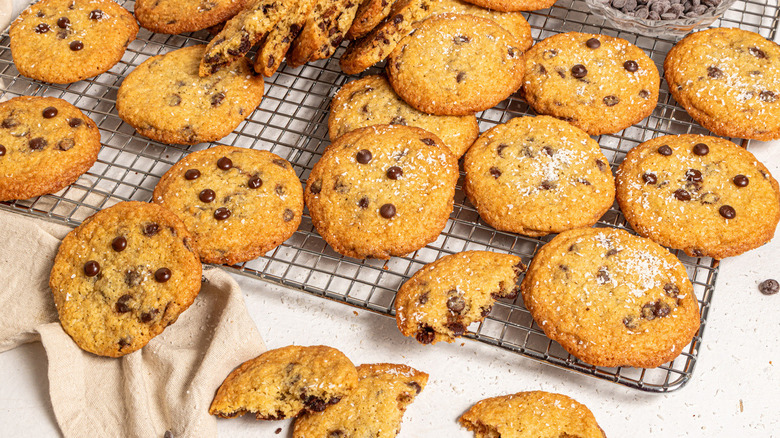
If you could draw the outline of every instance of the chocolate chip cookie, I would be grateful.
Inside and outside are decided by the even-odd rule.
[[[416,250],[437,238],[452,211],[455,187],[459,175],[457,160],[436,136],[422,129],[398,125],[378,125],[355,130],[340,137],[328,147],[321,159],[315,164],[308,179],[305,195],[305,200],[315,227],[324,240],[338,252],[349,257],[388,259],[392,256],[401,256]]]
[[[345,36],[345,38],[350,40],[359,38],[367,34],[377,26],[390,12],[395,0],[363,0],[358,7],[355,17],[351,26]]]
[[[534,45],[526,54],[526,65],[523,89],[525,98],[537,113],[555,116],[576,126],[591,135],[614,133],[639,122],[651,114],[657,104],[660,82],[658,71],[654,63],[642,50],[625,40],[609,36],[575,32],[568,32],[549,37]]]
[[[328,58],[332,56],[340,45],[351,25],[360,2],[359,0],[318,0],[304,27],[299,36],[295,39],[287,57],[287,64],[293,67],[297,67],[307,62]]]
[[[136,0],[134,9],[134,13],[140,24],[145,28],[157,33],[176,34],[201,30],[221,23],[231,18],[245,8],[250,0]]]
[[[465,115],[491,108],[511,95],[521,85],[525,63],[520,43],[513,35],[491,20],[463,14],[443,14],[430,17],[419,24],[414,33],[401,40],[388,58],[387,69],[389,80],[395,91],[411,106],[423,112],[440,115]]]
[[[456,157],[461,157],[479,135],[479,127],[475,115],[459,116],[435,116],[418,111],[407,104],[396,94],[384,76],[372,75],[345,84],[333,98],[328,120],[329,136],[332,141],[344,134],[357,128],[380,124],[392,124],[413,126],[424,129],[438,136]]]
[[[136,129],[140,134],[160,142],[172,144],[192,144],[218,140],[227,135],[252,113],[262,100],[264,83],[262,77],[254,74],[248,60],[244,58],[208,77],[202,78],[198,76],[198,65],[205,51],[205,46],[197,45],[183,48],[147,59],[127,76],[118,90],[116,107],[119,117]]]
[[[218,390],[209,410],[209,414],[227,418],[241,416],[247,413],[254,414],[258,420],[278,420],[295,417],[304,412],[320,412],[337,403],[353,391],[358,383],[358,372],[350,360],[341,352],[334,348],[323,346],[289,346],[268,351],[244,363],[229,374]]]
[[[615,193],[614,179],[607,159],[600,150],[598,143],[581,130],[567,123],[548,116],[517,117],[482,134],[469,150],[464,160],[465,179],[464,190],[484,221],[496,229],[532,236],[541,236],[575,228],[592,226],[613,205]]]
[[[468,251],[447,256],[423,267],[401,286],[395,300],[396,319],[399,329],[404,336],[414,336],[421,344],[431,344],[441,341],[452,342],[464,334],[471,323],[483,320],[490,312],[496,300],[502,298],[516,298],[519,288],[519,275],[526,269],[519,256],[482,251]]]
[[[770,241],[780,219],[780,190],[777,182],[765,167],[748,151],[722,138],[694,135],[659,137],[636,146],[628,154],[618,170],[617,187],[617,198],[626,219],[638,233],[666,246],[683,250],[691,256],[705,256],[719,259],[737,255]]]
[[[49,283],[63,328],[82,349],[101,356],[119,357],[140,349],[172,323],[192,304],[201,287],[201,266],[196,250],[190,245],[191,237],[184,225],[174,214],[158,205],[140,202],[123,202],[94,214],[64,238],[54,262]]]
[[[741,29],[715,28],[690,34],[675,45],[668,53],[664,63],[665,77],[672,95],[691,117],[703,126],[720,136],[768,140],[780,138],[780,46],[755,33]]]
[[[317,0],[298,0],[297,3],[290,13],[283,17],[267,35],[262,43],[255,60],[254,67],[255,71],[267,77],[271,76],[275,73],[296,37],[298,36],[310,15]]]
[[[233,264],[254,259],[276,247],[289,238],[297,229],[301,220],[303,208],[303,192],[300,181],[290,163],[275,154],[265,151],[225,146],[216,146],[209,149],[192,153],[178,162],[161,178],[153,193],[153,200],[177,214],[194,236],[194,243],[204,263]]]
[[[553,438],[566,437],[589,438],[606,438],[604,432],[598,425],[592,412],[584,405],[565,395],[540,391],[530,391],[480,400],[458,419],[461,425],[475,433],[475,438],[499,437],[504,438]]]
[[[132,14],[111,0],[43,0],[24,10],[12,24],[9,30],[11,52],[14,63],[20,74],[40,81],[63,84],[79,81],[106,72],[120,60],[130,42],[134,40],[139,29]]]
[[[22,96],[0,103],[0,201],[29,198],[55,192],[73,183],[95,163],[101,147],[99,131],[95,123],[74,106],[64,100],[55,98]]]
[[[481,7],[494,10],[507,12],[510,11],[530,11],[544,9],[551,7],[555,2],[557,0],[465,0]]]
[[[551,339],[560,343],[568,352],[589,364],[608,367],[627,366],[650,368],[659,366],[676,358],[698,331],[700,319],[697,300],[685,268],[676,257],[654,242],[614,228],[583,228],[563,232],[542,247],[531,262],[521,286],[524,302],[536,322]]]
[[[295,421],[293,438],[334,437],[357,437],[390,438],[395,437],[399,431],[405,410],[426,385],[428,378],[427,374],[407,366],[398,364],[365,364],[357,367],[359,378],[356,388],[337,404],[329,407],[322,412],[306,412]]]

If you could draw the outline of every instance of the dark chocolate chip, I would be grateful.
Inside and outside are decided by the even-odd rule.
[[[401,116],[396,116],[391,120],[389,124],[394,125],[401,125],[406,126],[407,124],[407,122],[405,118]]]
[[[709,148],[706,144],[702,143],[699,143],[693,146],[693,153],[700,156],[704,156],[708,154],[709,152]]]
[[[3,129],[8,129],[19,125],[19,122],[15,119],[14,119],[10,117],[5,119],[4,119],[1,125]]]
[[[501,170],[496,167],[491,167],[489,170],[490,174],[495,178],[499,178],[502,174]]]
[[[290,209],[285,209],[283,213],[283,221],[286,222],[290,222],[294,217],[294,212]]]
[[[646,99],[650,97],[651,95],[650,91],[644,89],[639,91],[639,97]]]
[[[599,40],[595,38],[590,38],[585,43],[587,47],[591,49],[595,49],[599,48],[601,44]]]
[[[422,138],[421,141],[422,142],[427,145],[430,146],[432,146],[436,144],[436,142],[431,138]]]
[[[123,337],[125,338],[121,338],[117,341],[120,350],[125,347],[131,344],[132,343],[132,339],[129,337]]]
[[[280,184],[277,184],[275,187],[275,191],[278,195],[282,196],[286,193],[286,189],[284,185]]]
[[[386,174],[389,179],[396,180],[402,176],[403,172],[401,168],[397,166],[392,166],[387,170]]]
[[[497,154],[498,156],[503,157],[503,151],[509,146],[505,144],[499,144],[496,149]]]
[[[760,100],[765,102],[769,102],[770,103],[776,101],[777,98],[774,92],[770,91],[762,91],[759,95]]]
[[[70,20],[66,17],[62,17],[58,19],[57,24],[58,27],[64,29],[70,26]]]
[[[719,79],[723,77],[723,72],[717,67],[713,66],[709,66],[707,69],[707,73],[709,78],[715,79]]]
[[[719,212],[721,216],[727,219],[732,219],[736,216],[736,212],[734,208],[728,205],[724,205],[719,208]]]
[[[127,241],[125,237],[121,236],[114,238],[111,245],[114,251],[119,252],[123,251],[127,246]]]
[[[323,400],[317,397],[313,396],[308,396],[304,401],[305,406],[309,411],[316,412],[321,412],[325,410],[328,404]]]
[[[636,72],[639,68],[638,64],[634,61],[632,60],[628,60],[623,63],[623,66],[626,71],[631,72]]]
[[[657,182],[657,177],[654,173],[647,172],[642,175],[642,178],[645,183],[650,184],[656,184]]]
[[[655,313],[656,317],[662,318],[663,317],[668,316],[671,311],[671,310],[670,306],[666,303],[660,300],[655,302]]]
[[[76,128],[80,126],[83,122],[82,119],[78,118],[71,118],[73,119],[69,119],[68,123],[71,128]]]
[[[362,209],[366,209],[369,205],[369,200],[367,197],[363,196],[358,202],[358,206]]]
[[[416,335],[416,340],[423,344],[429,344],[434,341],[435,335],[435,331],[430,327],[426,325],[420,326]]]
[[[671,283],[666,283],[663,288],[666,295],[673,298],[677,298],[679,294],[679,289],[675,284]]]
[[[455,337],[461,336],[465,333],[466,329],[466,327],[460,322],[455,321],[457,322],[451,322],[445,325],[448,329],[452,331],[453,336],[457,336]]]
[[[597,281],[599,284],[603,284],[610,283],[611,279],[608,272],[608,268],[605,266],[601,266],[603,267],[600,267],[597,273]]]
[[[155,273],[154,275],[155,279],[158,283],[164,283],[171,279],[171,274],[172,274],[170,269],[163,267],[164,268],[159,268]]]
[[[159,225],[156,223],[150,223],[145,226],[143,230],[143,234],[148,237],[151,237],[155,235],[159,232]]]
[[[675,198],[682,201],[688,201],[692,198],[689,192],[683,189],[679,189],[674,192],[674,194]]]
[[[407,385],[414,389],[416,394],[418,394],[420,393],[422,389],[421,385],[416,382],[412,381],[410,382],[406,382]]]
[[[232,160],[226,157],[223,157],[218,160],[217,165],[219,169],[224,170],[228,170],[232,168],[233,166]]]
[[[190,169],[185,172],[184,176],[186,180],[194,180],[200,177],[201,173],[198,169]]]
[[[780,284],[777,280],[771,279],[767,279],[759,284],[759,290],[762,294],[767,295],[774,295],[780,291]]]
[[[454,44],[458,45],[468,43],[470,42],[470,38],[468,36],[462,35],[456,35],[453,39]]]
[[[84,268],[84,272],[87,277],[93,277],[97,275],[100,271],[100,266],[98,262],[93,260],[92,260],[85,262]]]
[[[397,14],[397,15],[393,17],[393,23],[396,24],[400,24],[404,19],[402,14]]]
[[[75,146],[75,142],[74,140],[69,138],[64,138],[66,139],[61,139],[57,144],[57,149],[62,150],[60,151],[65,151],[69,150]]]
[[[541,189],[545,190],[549,190],[553,189],[557,187],[557,183],[554,181],[544,180],[546,181],[542,181],[541,186],[540,184]]]
[[[179,106],[182,100],[179,94],[172,94],[167,97],[166,100],[167,105],[172,106]]]
[[[29,141],[29,146],[31,150],[40,150],[46,147],[48,143],[47,140],[41,137],[37,137],[30,140]]]
[[[157,309],[150,309],[149,312],[145,312],[140,315],[140,321],[144,323],[148,323],[152,321],[159,312],[159,310]]]
[[[461,313],[465,308],[466,303],[463,297],[455,295],[450,297],[447,301],[446,305],[449,310],[455,313]]]
[[[356,157],[357,162],[361,164],[367,164],[371,161],[372,157],[372,153],[368,150],[364,149],[361,149],[361,150],[357,152]]]
[[[5,155],[7,151],[5,146],[1,144],[0,145],[0,156],[4,156]]]
[[[69,46],[70,50],[74,51],[78,51],[82,49],[83,49],[84,45],[81,41],[77,40],[73,41],[69,44]]]
[[[599,170],[603,172],[604,171],[605,171],[609,168],[606,163],[599,159],[596,159],[596,164]]]
[[[388,203],[381,206],[379,211],[381,216],[387,219],[389,219],[395,216],[396,212],[396,207],[392,204]]]
[[[555,152],[552,148],[548,146],[544,146],[542,149],[543,152],[547,155],[551,157],[553,156]]]
[[[200,192],[199,197],[200,201],[207,203],[213,202],[216,196],[216,195],[214,191],[210,189],[205,189]]]
[[[97,9],[93,10],[89,13],[89,18],[94,20],[98,20],[102,18],[103,18],[103,13],[101,10]]]
[[[641,309],[641,311],[642,317],[648,320],[652,320],[656,318],[655,311],[655,304],[654,302],[651,302],[644,304]]]
[[[218,220],[224,220],[228,219],[231,215],[231,211],[228,209],[224,207],[219,207],[221,208],[216,209],[214,213],[214,218]]]
[[[143,275],[135,269],[132,269],[125,272],[125,284],[130,287],[134,287],[140,285],[143,281]]]
[[[619,253],[619,250],[614,248],[612,248],[608,250],[605,255],[606,257],[610,257],[615,255]]]
[[[52,107],[48,107],[43,110],[42,114],[45,119],[49,119],[54,117],[58,114],[58,110],[56,108]]]
[[[220,92],[213,95],[212,94],[211,101],[211,105],[212,107],[216,107],[220,105],[224,99],[225,97],[225,93],[221,92]]]
[[[507,50],[507,53],[510,58],[515,56],[516,53],[514,48],[510,46]]]
[[[702,175],[700,171],[695,169],[689,169],[685,174],[686,180],[689,181],[697,182],[701,182],[703,179]]]
[[[456,76],[456,82],[459,83],[466,79],[467,74],[466,73],[461,71]]]
[[[247,185],[251,189],[257,189],[261,187],[263,183],[262,179],[259,177],[255,176],[255,177],[250,178]]]
[[[269,55],[267,62],[267,68],[271,68],[274,64],[275,58],[273,55]]]
[[[611,107],[617,105],[620,101],[620,100],[617,96],[611,95],[609,95],[605,97],[604,96],[603,101],[606,106]]]
[[[624,317],[622,323],[623,321],[624,326],[630,329],[634,329],[638,327],[638,323],[635,317],[631,316],[626,316],[627,317]]]
[[[575,64],[571,69],[571,73],[574,78],[582,78],[586,76],[587,75],[587,71],[586,67],[580,64]]]
[[[664,156],[669,156],[672,154],[672,150],[670,146],[666,145],[663,145],[658,148],[658,153]]]
[[[732,180],[734,184],[738,187],[746,187],[749,183],[749,178],[746,176],[741,174],[737,174]]]
[[[39,23],[34,29],[35,33],[42,34],[48,32],[50,29],[49,25],[45,23]]]
[[[131,309],[127,304],[127,303],[131,298],[132,300],[132,296],[128,294],[125,294],[120,297],[115,304],[115,311],[118,313],[126,313],[130,311]]]
[[[286,169],[288,168],[288,164],[286,160],[279,158],[277,158],[272,160],[272,163],[284,169]]]
[[[750,47],[748,50],[749,53],[759,59],[763,59],[766,58],[766,53],[762,50],[756,47]]]

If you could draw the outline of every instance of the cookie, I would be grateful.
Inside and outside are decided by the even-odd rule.
[[[355,130],[340,137],[328,147],[309,175],[305,192],[305,200],[315,227],[324,240],[338,252],[349,257],[387,259],[391,256],[401,256],[414,251],[435,240],[443,229],[452,210],[455,187],[459,174],[457,160],[436,136],[422,129],[398,125],[377,125]]]
[[[491,108],[511,95],[522,83],[525,63],[519,40],[492,20],[461,14],[443,14],[433,16],[420,23],[415,32],[400,41],[388,58],[387,70],[390,83],[399,96],[413,107],[423,112],[440,115],[465,115]]]
[[[250,49],[263,39],[283,18],[291,13],[297,4],[297,1],[268,0],[258,0],[229,20],[218,34],[210,41],[201,57],[198,73],[202,78],[213,74],[225,67],[230,66],[244,57]]]
[[[676,257],[654,242],[614,228],[583,228],[562,232],[540,249],[532,261],[521,285],[525,306],[548,337],[559,343],[571,354],[589,364],[608,367],[625,366],[653,368],[675,359],[698,331],[700,319],[697,301],[685,268]]]
[[[254,259],[276,247],[289,238],[297,229],[301,221],[303,209],[303,192],[300,181],[290,163],[275,154],[265,151],[225,146],[216,146],[209,149],[191,153],[174,165],[160,180],[153,193],[153,201],[171,210],[183,221],[194,237],[193,243],[205,263],[233,264]]]
[[[135,128],[140,134],[157,141],[170,144],[193,144],[218,140],[226,136],[254,111],[262,99],[264,83],[262,77],[254,75],[248,60],[244,59],[206,78],[198,77],[198,65],[206,47],[197,45],[183,48],[147,59],[126,77],[118,90],[116,107],[120,118]]]
[[[505,12],[514,11],[531,11],[549,8],[554,4],[556,0],[465,0],[470,3],[488,9]]]
[[[433,344],[439,341],[452,342],[464,334],[471,323],[483,320],[490,312],[496,300],[500,298],[515,299],[519,289],[519,275],[526,269],[519,256],[482,251],[467,251],[443,257],[423,267],[401,286],[395,298],[396,323],[403,336],[414,336],[421,344]]]
[[[414,24],[433,15],[446,13],[467,14],[492,20],[511,33],[519,42],[519,48],[523,51],[527,50],[533,43],[530,26],[520,12],[500,12],[488,10],[459,0],[399,0],[392,7],[389,17],[368,34],[359,40],[352,42],[340,58],[340,64],[342,71],[348,74],[358,74],[386,58],[393,50],[399,41],[410,33],[414,28]]]
[[[318,0],[303,29],[294,42],[287,56],[287,63],[292,67],[298,67],[307,62],[328,58],[332,56],[343,40],[346,33],[351,25],[360,2],[359,0]]]
[[[535,45],[526,53],[526,65],[523,90],[527,102],[537,113],[555,116],[576,126],[591,135],[614,133],[641,121],[652,113],[658,100],[660,79],[657,68],[653,62],[642,50],[625,40],[609,36],[575,32],[569,32],[548,37]]]
[[[428,378],[427,374],[407,366],[398,364],[365,364],[357,367],[359,378],[356,388],[336,405],[330,406],[322,412],[306,412],[295,421],[293,438],[340,437],[357,437],[390,438],[395,437],[399,431],[405,410],[426,385]]]
[[[0,103],[0,201],[29,198],[55,192],[73,183],[95,163],[101,147],[99,131],[95,123],[74,106],[64,100],[55,98],[22,96]]]
[[[187,32],[193,32],[211,27],[226,21],[242,11],[248,5],[248,0],[136,0],[134,9],[134,13],[141,26],[154,32],[169,34],[177,34]]]
[[[606,438],[605,434],[598,424],[592,412],[584,405],[565,395],[540,391],[530,391],[485,399],[474,405],[459,418],[459,422],[462,426],[475,433],[475,438],[499,437],[504,438],[553,438],[566,437],[589,438]]]
[[[755,33],[741,29],[715,28],[690,34],[675,45],[668,53],[664,63],[665,77],[672,95],[694,120],[707,129],[721,136],[768,140],[780,138],[780,46]]]
[[[111,0],[43,0],[24,10],[12,24],[9,30],[11,52],[14,63],[20,74],[40,81],[63,84],[75,82],[98,75],[108,70],[121,59],[127,47],[135,38],[139,28],[132,14]]]
[[[382,21],[390,12],[395,0],[363,0],[358,7],[355,17],[351,26],[345,36],[345,38],[350,40],[360,38],[368,33]]]
[[[94,214],[64,238],[54,261],[49,283],[63,329],[84,350],[102,356],[119,357],[140,349],[172,323],[192,304],[201,287],[201,266],[196,250],[190,245],[191,237],[185,226],[174,214],[158,205],[140,202],[123,202]]]
[[[271,76],[275,73],[296,37],[298,36],[310,15],[316,0],[298,0],[296,5],[290,13],[282,18],[268,34],[261,45],[254,63],[254,68],[256,72],[262,74],[267,77]]]
[[[384,76],[372,75],[348,83],[341,88],[332,99],[328,122],[330,140],[333,141],[346,133],[358,128],[380,124],[394,124],[418,127],[426,130],[438,136],[457,158],[463,155],[479,135],[479,127],[475,115],[459,116],[434,116],[419,111],[406,104],[394,91]]]
[[[763,165],[749,152],[725,139],[696,135],[670,136],[657,137],[631,149],[618,170],[617,185],[617,199],[626,219],[638,233],[665,246],[684,250],[688,255],[712,257],[718,259],[737,255],[770,241],[780,219],[780,190],[777,182]]]
[[[496,126],[481,135],[466,155],[463,166],[466,173],[464,190],[484,221],[496,229],[532,236],[541,236],[576,228],[592,226],[614,203],[615,185],[608,159],[602,153],[597,142],[581,130],[567,123],[548,116],[532,117],[518,117]]]
[[[358,383],[358,372],[350,360],[339,350],[325,346],[289,346],[268,351],[244,363],[230,373],[221,385],[209,409],[209,414],[227,418],[241,416],[247,413],[254,414],[258,420],[278,420],[294,417],[305,411],[320,412],[333,405],[352,392]]]

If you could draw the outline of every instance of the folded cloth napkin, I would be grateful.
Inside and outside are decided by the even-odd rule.
[[[48,358],[49,391],[56,420],[65,437],[163,437],[168,431],[174,438],[216,436],[216,420],[208,414],[208,408],[217,388],[233,368],[266,350],[261,338],[247,311],[239,287],[227,273],[217,268],[204,270],[202,289],[192,306],[181,315],[176,322],[140,350],[120,358],[100,357],[81,350],[61,328],[48,284],[49,273],[60,241],[71,228],[0,210],[0,271],[3,280],[0,286],[0,305],[4,309],[0,321],[0,353],[24,343],[41,340]]]

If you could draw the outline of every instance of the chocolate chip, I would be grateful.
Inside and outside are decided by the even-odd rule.
[[[393,23],[396,24],[397,24],[401,23],[404,19],[402,14],[397,14],[397,15],[393,17]]]
[[[679,294],[679,289],[675,284],[671,283],[666,283],[663,288],[666,295],[673,298],[677,298]]]
[[[397,166],[392,166],[387,170],[386,174],[389,179],[396,180],[402,176],[403,172],[401,168]]]
[[[275,192],[279,195],[281,196],[285,195],[286,191],[286,190],[285,186],[281,184],[277,184],[275,188]]]
[[[5,155],[7,151],[5,146],[1,144],[0,145],[0,156],[4,156]]]
[[[366,209],[369,205],[369,201],[367,197],[363,196],[358,202],[358,206],[362,209]]]
[[[345,432],[344,432],[341,430],[335,430],[329,432],[327,438],[342,438],[346,437]]]
[[[124,338],[120,338],[117,342],[120,350],[125,347],[131,344],[132,343],[132,339],[129,337],[122,337]]]
[[[455,313],[461,313],[465,308],[466,303],[463,297],[455,295],[450,297],[447,301],[447,308],[451,311]]]
[[[749,53],[759,59],[763,59],[767,57],[764,51],[756,47],[750,47],[748,50]]]
[[[166,101],[167,105],[172,106],[179,106],[182,100],[179,94],[172,94],[167,97]]]
[[[719,79],[723,77],[723,72],[717,67],[713,66],[709,66],[707,69],[707,73],[709,78],[715,79]]]
[[[719,212],[721,216],[727,219],[732,219],[736,216],[736,212],[734,208],[728,205],[724,205],[719,208]]]
[[[686,180],[688,181],[701,182],[703,178],[702,179],[702,175],[700,171],[695,169],[689,169],[685,174]]]
[[[540,188],[544,190],[549,190],[553,189],[557,187],[557,182],[553,181],[546,180],[541,182]]]
[[[46,147],[48,143],[47,140],[41,137],[37,137],[32,139],[29,141],[29,146],[31,150],[40,150]]]
[[[746,187],[749,183],[749,178],[746,176],[741,174],[737,174],[732,180],[734,184],[738,187]]]
[[[217,165],[219,169],[224,170],[228,170],[232,168],[233,166],[232,160],[226,157],[223,157],[218,160]]]
[[[615,255],[619,253],[619,250],[614,248],[612,248],[608,250],[605,255],[606,257],[610,257]]]
[[[623,66],[625,70],[632,73],[637,71],[639,67],[637,63],[636,62],[632,60],[628,60],[623,63]]]
[[[275,58],[273,55],[269,55],[267,63],[267,68],[271,68],[274,64]]]
[[[614,106],[618,104],[620,100],[617,96],[611,95],[609,95],[605,97],[604,96],[603,101],[606,106],[610,107]]]
[[[459,83],[466,79],[467,74],[464,72],[459,72],[456,77],[456,82]]]
[[[57,149],[62,150],[60,151],[65,151],[69,150],[75,146],[75,142],[74,140],[69,138],[64,138],[66,139],[61,139],[57,144]]]
[[[608,268],[605,266],[601,266],[603,267],[600,267],[597,273],[597,281],[599,284],[603,284],[610,283],[611,279],[608,272]]]
[[[220,92],[213,95],[212,94],[211,101],[211,105],[212,107],[216,107],[220,105],[224,99],[225,97],[225,93],[221,92]]]
[[[709,152],[709,148],[706,144],[702,143],[699,143],[693,146],[693,153],[700,156],[704,156],[708,154]]]
[[[470,42],[470,38],[468,36],[462,35],[458,35],[454,37],[453,36],[453,40],[454,44],[458,45],[468,43]]]
[[[664,156],[669,156],[672,154],[672,150],[670,146],[666,145],[663,145],[658,148],[658,153]]]
[[[702,186],[702,182],[698,181],[689,181],[685,183],[685,188],[689,193],[698,192],[699,192]]]
[[[421,385],[416,382],[412,381],[410,382],[405,383],[416,391],[414,392],[417,394],[419,394],[420,393],[422,389]]]
[[[333,186],[333,190],[339,193],[345,194],[349,192],[349,186],[343,183],[340,177],[337,176]]]
[[[548,146],[544,146],[542,149],[543,152],[547,155],[551,157],[553,156],[555,152],[552,148]]]
[[[315,195],[320,193],[321,191],[322,186],[322,182],[321,180],[317,180],[313,182],[312,182],[310,186],[309,187],[310,192]]]
[[[644,90],[640,90],[639,94],[638,94],[640,98],[646,99],[650,97],[651,95],[650,91],[643,89]]]
[[[89,18],[94,20],[98,20],[102,18],[103,18],[103,13],[101,10],[97,9],[93,10],[89,13]]]
[[[654,173],[647,172],[642,175],[642,178],[645,183],[650,184],[656,184],[657,182],[657,177]]]
[[[118,313],[126,313],[130,311],[131,309],[127,304],[127,303],[131,298],[132,300],[132,296],[128,294],[125,294],[120,297],[115,304],[115,311]]]
[[[54,107],[48,107],[43,110],[42,114],[45,119],[49,119],[54,117],[58,114],[58,110]]]
[[[391,120],[389,124],[394,125],[401,125],[406,126],[407,124],[407,122],[405,118],[401,116],[396,116]]]
[[[48,32],[50,29],[49,25],[45,23],[39,23],[34,29],[35,33],[42,34]]]
[[[491,167],[489,170],[490,174],[495,178],[499,178],[502,174],[501,170],[496,167]]]
[[[198,169],[189,169],[185,172],[184,176],[186,180],[194,180],[200,177],[201,173]]]
[[[261,187],[263,183],[262,179],[259,177],[255,176],[255,177],[250,178],[247,184],[248,188],[253,189],[257,189]]]
[[[155,273],[154,275],[155,279],[158,283],[164,283],[171,279],[171,270],[167,268],[163,267],[164,268],[159,268]]]
[[[147,312],[141,313],[140,318],[141,322],[146,323],[150,323],[159,312],[159,310],[157,309],[151,309]]]
[[[357,162],[361,164],[367,164],[371,161],[372,157],[372,153],[368,150],[364,149],[361,149],[361,150],[357,152],[356,157]]]
[[[586,67],[580,64],[575,64],[571,69],[571,73],[574,78],[582,78],[586,76],[587,75],[587,71]]]
[[[602,171],[602,172],[607,170],[608,168],[607,164],[601,160],[600,159],[596,159],[596,164],[599,170]]]
[[[92,260],[85,262],[84,268],[84,272],[87,277],[93,277],[99,274],[100,270],[100,266],[98,262],[93,260]]]
[[[11,129],[9,128],[15,127],[19,125],[19,122],[15,119],[14,119],[10,117],[4,120],[0,126],[5,129]]]
[[[114,251],[119,252],[123,251],[127,246],[127,241],[125,237],[121,236],[114,238],[111,245]]]
[[[644,304],[641,309],[641,311],[642,317],[648,320],[652,320],[656,318],[655,306],[655,302],[651,302]]]
[[[78,51],[82,49],[83,49],[84,45],[81,41],[77,40],[73,41],[69,44],[69,46],[70,50],[74,51]]]
[[[683,189],[679,189],[674,192],[674,194],[675,198],[682,201],[688,201],[692,198],[689,192]]]
[[[272,160],[272,163],[284,169],[287,169],[288,167],[288,163],[286,160],[279,158],[277,158]]]
[[[289,209],[285,209],[284,213],[283,214],[283,221],[286,222],[290,222],[294,217],[294,213],[293,211]]]
[[[762,294],[767,295],[774,295],[780,291],[780,284],[777,280],[771,279],[767,279],[759,284],[759,290]]]
[[[71,128],[76,128],[80,126],[83,122],[82,119],[78,118],[71,118],[73,119],[69,119],[68,123]]]
[[[396,207],[392,204],[388,203],[381,206],[379,211],[381,216],[387,219],[389,219],[395,216],[396,214]]]
[[[551,59],[557,56],[558,52],[559,54],[558,50],[554,49],[548,49],[543,52],[543,58],[546,59]]]
[[[699,199],[702,204],[709,205],[714,204],[719,201],[720,197],[716,194],[711,192],[707,192],[701,195],[700,195]]]
[[[436,144],[436,142],[431,138],[422,138],[421,141],[422,142],[427,145],[430,146],[432,146]]]
[[[58,27],[64,29],[70,26],[70,20],[66,17],[62,17],[58,19],[57,24]]]
[[[510,58],[514,57],[516,53],[514,48],[510,46],[507,50],[507,53]]]
[[[638,323],[635,317],[631,316],[626,316],[627,317],[624,317],[622,323],[623,321],[624,326],[630,329],[634,329],[638,327]]]
[[[465,333],[466,329],[466,327],[460,322],[455,321],[457,322],[451,322],[445,325],[448,329],[452,331],[453,336],[457,336],[455,337],[461,336]]]
[[[601,44],[599,40],[595,38],[590,38],[585,43],[587,47],[591,49],[595,49],[599,48]]]
[[[231,211],[228,209],[224,207],[219,207],[221,208],[216,209],[214,213],[214,218],[217,220],[224,220],[228,219],[231,215]]]
[[[503,155],[504,148],[505,149],[509,146],[505,144],[499,144],[496,149],[497,155],[501,157],[505,157]]]
[[[126,285],[130,287],[134,287],[140,285],[143,280],[143,275],[135,269],[130,270],[126,271],[124,280]]]
[[[205,189],[200,192],[199,197],[200,201],[204,202],[205,203],[209,203],[213,201],[215,199],[216,195],[214,191],[210,189]]]
[[[668,316],[671,311],[671,310],[670,306],[666,303],[660,300],[655,302],[655,313],[656,317],[662,318],[663,317]]]
[[[759,95],[760,100],[765,102],[769,102],[770,103],[776,101],[776,96],[774,92],[770,91],[762,91]]]
[[[159,232],[159,225],[156,223],[150,223],[145,226],[143,230],[143,234],[148,237],[151,237],[155,235]]]
[[[309,411],[316,412],[321,412],[325,410],[327,406],[324,400],[321,399],[314,396],[308,396],[304,401],[305,406]]]
[[[423,344],[428,344],[432,343],[435,337],[435,333],[433,329],[426,325],[420,326],[416,335],[416,340]]]

